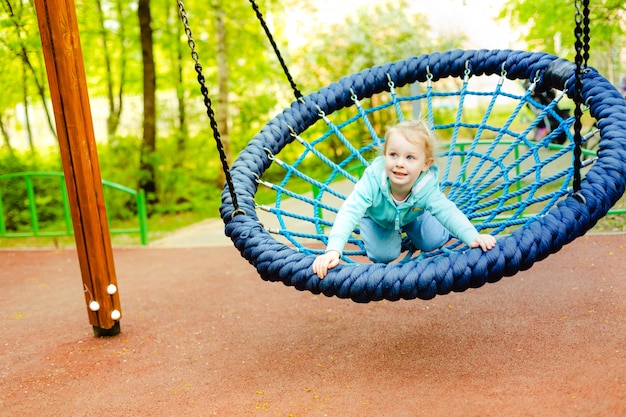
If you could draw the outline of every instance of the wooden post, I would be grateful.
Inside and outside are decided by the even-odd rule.
[[[56,124],[58,138],[70,205],[88,315],[96,336],[113,335],[120,333],[119,322],[121,311],[101,177],[87,87],[74,0],[35,0],[35,4]]]

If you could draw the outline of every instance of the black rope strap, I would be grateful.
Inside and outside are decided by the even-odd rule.
[[[281,54],[271,32],[268,27],[264,18],[258,7],[258,6],[254,0],[249,0],[255,13],[261,24],[272,46],[291,87],[293,89],[296,100],[301,100],[303,97],[291,75]]]
[[[589,56],[589,0],[576,0],[575,3],[576,10],[575,19],[576,26],[574,31],[575,37],[575,52],[576,50],[575,62],[576,66],[574,100],[575,104],[574,139],[575,144],[574,151],[574,165],[573,188],[574,193],[578,194],[581,189],[581,176],[580,171],[582,167],[581,157],[582,153],[581,145],[582,143],[582,135],[581,137],[583,107],[582,98],[582,79],[584,74],[587,70],[587,64]]]
[[[210,124],[219,154],[229,191],[235,210],[232,215],[233,217],[239,214],[245,214],[245,212],[239,208],[239,206],[227,158],[218,128],[205,80],[199,60],[199,55],[196,49],[196,46],[188,20],[187,13],[182,0],[178,0],[179,13],[184,26],[184,29],[188,40],[188,44],[191,51],[191,56],[195,64],[194,67],[197,74],[197,78],[206,109],[207,114],[210,120]]]

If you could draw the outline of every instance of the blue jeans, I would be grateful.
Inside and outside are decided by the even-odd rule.
[[[361,238],[364,244],[368,258],[372,261],[378,263],[388,263],[399,257],[401,250],[402,239],[401,234],[397,230],[384,228],[376,223],[368,216],[364,216],[361,220],[359,225]],[[433,216],[426,210],[424,214],[402,228],[417,249],[426,252],[437,249],[444,245],[450,238],[449,231]]]

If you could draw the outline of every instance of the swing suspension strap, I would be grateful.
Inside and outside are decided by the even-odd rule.
[[[589,0],[576,0],[575,3],[576,12],[575,17],[575,52],[576,50],[575,62],[576,66],[574,95],[575,109],[574,114],[575,118],[574,125],[574,165],[573,190],[577,195],[581,190],[581,176],[580,172],[582,165],[581,159],[582,151],[581,149],[582,139],[581,135],[583,106],[582,99],[582,79],[585,72],[587,72],[587,64],[589,56],[589,43],[590,39],[589,32]]]
[[[290,84],[295,96],[296,100],[302,101],[303,97],[291,75],[279,49],[269,28],[266,22],[255,1],[256,0],[249,0],[254,11],[267,36],[269,41],[271,44],[283,70]]]
[[[202,66],[199,61],[199,57],[188,20],[187,12],[185,8],[182,0],[178,0],[179,13],[184,26],[184,30],[188,40],[188,45],[191,51],[191,56],[195,64],[194,67],[197,74],[197,79],[200,86],[200,90],[204,100],[207,114],[210,120],[210,124],[219,154],[231,198],[235,209],[232,215],[233,217],[239,214],[246,214],[239,207],[227,158],[218,128],[215,116],[203,73]]]

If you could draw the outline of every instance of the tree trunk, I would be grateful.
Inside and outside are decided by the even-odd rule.
[[[24,30],[23,23],[19,17],[19,16],[23,11],[14,12],[14,4],[7,0],[5,3],[5,9],[10,17],[19,40],[15,48],[10,47],[15,54],[21,57],[24,68],[26,68],[32,73],[34,82],[37,88],[51,133],[56,139],[56,130],[54,126],[46,100],[45,87],[43,80],[44,74],[37,74],[37,73],[30,60],[28,52],[31,48],[27,48],[25,41],[28,37]],[[25,5],[18,2],[16,6],[21,8]],[[29,142],[33,142],[32,138],[29,136]],[[26,76],[24,76],[23,82],[26,82]],[[26,108],[25,112],[28,112],[28,108]],[[29,124],[26,128],[30,129]]]
[[[124,57],[123,20],[121,14],[118,16],[120,25],[120,35],[121,39],[120,46],[122,48],[121,57],[121,62],[119,66],[121,73],[121,78],[118,95],[114,94],[115,87],[114,84],[114,74],[111,63],[112,57],[109,49],[108,32],[105,26],[105,17],[101,0],[96,0],[100,29],[100,34],[102,46],[102,53],[105,63],[106,85],[107,97],[109,109],[109,114],[107,120],[107,136],[110,138],[114,137],[119,125],[122,106],[122,95],[124,74],[125,68]],[[118,8],[120,6],[118,1]]]
[[[229,93],[228,80],[229,72],[228,63],[226,33],[224,18],[224,11],[221,6],[219,1],[214,1],[213,5],[215,9],[216,23],[217,56],[218,94],[217,101],[216,120],[222,143],[225,154],[230,165],[231,158],[230,141],[228,125],[228,121],[229,115],[228,110],[229,102],[228,97]],[[223,185],[225,181],[225,174],[220,169],[218,177],[219,185]]]
[[[46,89],[43,80],[40,80],[30,60],[25,47],[23,47],[23,58],[24,62],[27,66],[33,75],[33,79],[37,88],[40,98],[42,102],[42,105],[50,131],[53,137],[57,138],[57,133],[54,125],[52,119],[50,111],[47,102],[47,97],[45,91]]]
[[[30,119],[30,109],[28,89],[28,79],[27,74],[26,63],[23,61],[22,81],[23,99],[25,121],[25,125],[29,146],[30,151],[34,154],[36,150],[33,138]]]
[[[178,109],[178,128],[176,144],[178,155],[175,161],[175,167],[179,168],[182,164],[186,148],[186,143],[188,136],[188,130],[186,120],[185,92],[183,76],[183,65],[185,45],[183,42],[176,42],[177,48],[177,78],[176,93]],[[183,35],[182,29],[180,24],[175,24],[173,29],[177,35],[177,39],[181,39]]]
[[[3,114],[0,114],[0,131],[2,135],[4,144],[7,148],[10,155],[12,156],[14,155],[14,151],[12,145],[11,147],[10,138],[6,128],[3,117]]]
[[[154,204],[158,202],[157,194],[156,171],[154,155],[156,151],[156,128],[155,124],[156,112],[156,100],[155,96],[156,84],[156,78],[153,51],[153,42],[151,24],[151,19],[150,0],[138,0],[138,13],[142,53],[143,69],[143,82],[144,86],[143,91],[143,135],[140,159],[140,169],[141,173],[139,181],[139,187],[145,191],[149,207],[153,209]]]
[[[111,126],[112,132],[116,132],[119,125],[123,106],[123,102],[124,88],[126,80],[126,72],[127,52],[126,43],[127,45],[126,32],[126,21],[123,8],[121,1],[117,1],[117,13],[120,24],[119,33],[120,57],[119,68],[120,72],[119,85],[117,93],[117,101],[118,105],[115,119],[110,122]]]

